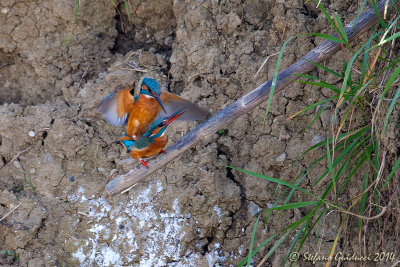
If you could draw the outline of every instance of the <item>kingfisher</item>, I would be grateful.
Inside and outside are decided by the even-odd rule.
[[[118,141],[129,140],[136,140],[145,133],[152,122],[157,119],[173,114],[182,109],[185,109],[185,114],[178,119],[183,120],[204,120],[209,116],[209,112],[202,109],[195,104],[176,95],[171,93],[162,91],[160,86],[156,80],[150,78],[144,77],[141,84],[139,95],[134,97],[133,90],[128,87],[119,87],[113,92],[103,99],[98,108],[108,122],[115,126],[120,126],[127,125],[126,134]]]
[[[167,153],[164,149],[168,141],[168,136],[165,132],[166,129],[171,122],[183,115],[184,111],[180,110],[169,116],[161,118],[156,120],[150,125],[148,129],[141,137],[136,140],[122,140],[121,143],[127,148],[129,153],[131,157],[135,159],[148,168],[148,164],[142,158],[148,158],[159,154],[160,153]]]

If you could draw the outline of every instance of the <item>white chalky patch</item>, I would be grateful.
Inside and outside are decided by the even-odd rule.
[[[153,198],[163,190],[162,183],[159,180],[136,194],[126,202],[120,203],[116,206],[112,207],[106,198],[97,198],[84,196],[85,189],[79,188],[76,194],[68,197],[69,201],[88,206],[86,212],[89,222],[88,234],[84,242],[78,244],[88,243],[74,251],[71,256],[78,259],[81,266],[184,266],[199,266],[199,262],[205,258],[209,262],[221,267],[226,258],[220,256],[219,244],[215,245],[214,250],[210,251],[204,256],[198,252],[188,251],[181,257],[182,251],[181,241],[185,234],[182,228],[192,220],[191,214],[181,214],[179,206],[179,201],[177,197],[171,204],[171,212],[161,211],[153,205]],[[222,214],[221,209],[216,205],[216,212]]]

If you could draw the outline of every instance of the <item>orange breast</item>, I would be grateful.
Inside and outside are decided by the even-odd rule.
[[[127,135],[131,136],[135,135],[139,137],[144,134],[149,126],[154,120],[161,108],[158,102],[153,98],[146,97],[145,95],[140,95],[138,99],[135,103],[130,113],[129,112],[129,117],[127,125]]]

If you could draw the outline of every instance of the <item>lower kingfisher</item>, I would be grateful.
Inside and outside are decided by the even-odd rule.
[[[115,91],[102,100],[98,108],[108,122],[115,126],[121,126],[127,124],[126,135],[122,137],[119,141],[128,140],[136,140],[146,132],[149,126],[154,120],[174,113],[185,108],[185,114],[179,120],[204,120],[209,116],[209,112],[203,110],[195,104],[176,95],[168,92],[162,92],[160,86],[156,80],[150,78],[144,77],[141,84],[140,94],[134,97],[129,87],[120,87]],[[160,113],[162,108],[164,114]]]
[[[163,149],[166,145],[168,141],[168,136],[165,131],[169,124],[176,119],[182,116],[183,112],[181,110],[170,116],[161,118],[156,120],[150,125],[148,130],[139,138],[135,141],[131,140],[122,140],[121,143],[127,148],[130,153],[130,156],[135,159],[148,168],[148,164],[142,158],[148,158],[159,154],[160,153],[166,153]]]

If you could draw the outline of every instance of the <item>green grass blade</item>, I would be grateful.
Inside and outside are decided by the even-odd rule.
[[[125,6],[126,11],[129,19],[130,19],[130,14],[127,1],[128,0],[124,0]]]
[[[341,93],[340,98],[343,97],[344,94],[346,90],[347,86],[349,86],[349,84],[351,84],[350,72],[351,73],[352,66],[360,53],[366,47],[368,43],[364,43],[361,48],[355,53],[353,55],[346,66],[344,78],[343,83],[343,85],[341,89]],[[377,34],[373,36],[377,36],[379,34]],[[341,105],[338,106],[338,107],[339,108]],[[343,105],[343,102],[342,103]]]
[[[298,82],[300,83],[312,85],[329,89],[336,93],[336,94],[340,94],[340,89],[330,84],[322,82],[318,83],[316,82],[304,81],[298,80],[294,80],[294,82]],[[335,99],[337,98],[336,96]]]
[[[226,166],[228,167],[242,172],[255,177],[273,182],[279,184],[287,186],[298,190],[328,205],[341,211],[346,212],[346,210],[319,197],[313,194],[306,190],[296,186],[288,182],[278,179],[272,177],[257,173],[246,170],[239,168],[231,166]]]
[[[387,34],[391,31],[394,25],[396,25],[398,19],[396,19],[386,30],[383,35],[380,42],[374,47],[381,46],[386,43],[389,42],[394,39],[399,37],[400,36],[400,32],[398,32],[386,39],[385,38]]]
[[[392,112],[396,104],[398,98],[400,94],[400,87],[399,87],[396,92],[395,95],[392,100],[388,110],[387,109],[387,114],[385,119],[383,129],[381,135],[382,139],[384,137],[388,123],[390,115]]]
[[[374,182],[378,177],[379,170],[380,166],[379,151],[379,145],[376,143],[378,142],[377,140],[373,143],[375,143],[375,147],[374,145],[375,151],[375,159],[374,164],[375,162],[374,175]],[[374,191],[375,203],[378,203],[379,201],[379,193],[375,187]],[[378,215],[379,213],[379,208],[380,207],[376,206],[376,211]]]
[[[372,42],[373,38],[369,38],[369,39],[366,44],[365,51],[363,59],[363,62],[361,72],[361,76],[360,80],[363,81],[364,81],[365,76],[370,68],[369,67],[369,63],[368,61],[370,48],[371,40]],[[368,70],[367,69],[368,66]]]
[[[298,202],[296,203],[291,203],[278,206],[267,209],[270,211],[279,210],[285,210],[290,209],[299,208],[316,204],[319,202]]]
[[[364,214],[366,207],[367,197],[367,193],[365,193],[361,198],[360,209],[360,213],[358,214],[362,215]],[[368,173],[366,170],[364,177],[363,190],[361,191],[366,192],[364,191],[368,188],[368,184],[369,178]],[[362,229],[363,221],[360,217],[359,219],[358,232],[360,234]]]
[[[322,225],[323,220],[320,220],[319,223],[318,228],[316,232],[316,236],[317,240],[318,241],[320,237],[320,232]],[[322,217],[323,216],[325,217],[329,210],[324,210],[321,214],[320,216]]]
[[[297,36],[306,35],[312,35],[324,38],[329,40],[333,40],[337,42],[343,43],[343,40],[341,40],[335,37],[329,35],[316,33],[306,33],[308,34],[304,34],[296,35],[286,40],[281,49],[279,53],[273,76],[271,87],[268,99],[267,104],[266,112],[264,118],[264,123],[265,123],[270,107],[275,90],[276,86],[277,77],[279,72],[279,68],[283,55],[284,50],[288,43],[293,39],[299,37]]]
[[[361,14],[364,9],[364,8],[366,1],[367,0],[364,0],[363,3],[362,3],[360,8],[355,19],[351,29],[352,31],[354,28],[354,27],[356,24]]]
[[[327,151],[326,156],[327,154],[327,160],[329,172],[331,176],[332,181],[335,195],[336,197],[336,179],[335,174],[333,168],[331,156],[330,150],[329,146],[330,147],[328,140],[326,142]]]
[[[387,28],[388,26],[384,21],[381,16],[375,0],[371,0],[372,5],[378,18],[379,22],[382,27],[383,28]]]
[[[279,53],[277,61],[275,68],[273,77],[270,91],[268,99],[267,104],[266,112],[264,118],[264,124],[266,121],[267,117],[271,104],[273,95],[275,91],[277,78],[279,72],[279,68],[282,58],[284,50],[288,43],[293,39],[302,35],[298,35],[294,36],[285,41]]]
[[[370,130],[371,126],[369,125],[366,126],[354,131],[353,132],[347,139],[349,141],[353,140],[353,139],[357,138],[362,135],[367,131]],[[299,159],[305,155],[305,154],[314,149],[318,148],[323,147],[326,145],[326,141],[324,140],[312,146],[302,153],[299,157]],[[340,141],[349,134],[345,133],[342,133],[340,134],[339,135],[337,141]],[[328,142],[330,143],[332,142],[332,138],[327,138]]]
[[[348,41],[345,41],[336,37],[335,37],[331,35],[319,33],[307,33],[304,35],[311,35],[322,38],[328,40],[339,43],[345,43]]]
[[[319,215],[318,216],[315,220],[313,224],[309,227],[308,231],[303,235],[301,240],[299,244],[298,252],[299,252],[301,248],[309,236],[312,232],[314,228],[319,221],[321,221],[321,216],[322,218],[325,213],[326,215],[327,210],[324,210],[318,213]],[[315,217],[317,214],[317,213],[315,213]],[[316,211],[315,209],[314,213]]]
[[[339,155],[333,162],[332,164],[332,168],[336,167],[350,152],[351,150],[355,149],[356,146],[359,145],[359,142],[358,142],[361,137],[359,137],[356,139],[341,153]],[[324,171],[322,175],[314,182],[314,186],[315,185],[319,182],[330,172],[330,168],[328,168],[328,169]],[[328,151],[326,154],[328,155]]]
[[[345,43],[347,44],[348,43],[348,39],[346,33],[346,32],[340,18],[337,14],[334,14],[334,19],[338,27],[338,34],[343,38],[344,42]]]
[[[317,102],[306,107],[300,111],[293,115],[288,118],[291,119],[299,115],[317,107],[320,105],[324,104],[331,101],[335,99],[334,97],[332,98],[324,99],[324,100]]]
[[[346,157],[350,154],[350,155],[352,154],[351,151],[357,148],[361,144],[357,141],[360,139],[357,139],[348,147],[333,161],[332,166],[335,167]],[[329,170],[329,167],[328,169],[324,171],[324,172],[314,183],[314,185],[318,183],[328,174]],[[342,193],[340,189],[338,194]]]
[[[388,110],[386,115],[385,122],[383,125],[382,134],[382,139],[384,136],[386,131],[387,125],[389,121],[390,114],[391,114],[393,110],[395,105],[396,105],[397,99],[399,98],[400,92],[400,87],[399,87],[396,92],[396,93],[393,98],[392,102],[391,102]]]
[[[367,159],[367,155],[365,152],[361,158],[359,162],[357,164],[353,169],[350,174],[346,179],[338,192],[338,194],[341,194],[343,192],[347,185],[350,180],[359,169],[362,165]]]
[[[259,246],[254,250],[253,251],[251,255],[249,255],[240,262],[237,266],[240,267],[247,263],[249,258],[251,259],[257,252],[272,240],[281,232],[277,232],[277,233],[273,235],[269,238],[266,240]]]
[[[254,242],[256,231],[258,225],[259,219],[260,221],[261,214],[260,214],[257,219],[254,226],[250,242],[248,258],[247,262],[247,266],[249,267],[251,263],[251,258]]]
[[[378,110],[381,104],[383,99],[390,88],[394,82],[398,77],[400,74],[400,64],[393,72],[386,85],[385,86],[383,91],[380,97],[377,106],[377,108]]]
[[[398,158],[395,163],[395,164],[392,169],[385,182],[381,189],[382,190],[386,187],[389,182],[399,167],[400,165],[400,157],[398,157]]]
[[[293,229],[289,230],[288,230],[284,236],[280,238],[268,252],[266,256],[263,258],[266,260],[270,257],[281,244],[287,237],[292,231]]]
[[[344,78],[343,75],[336,72],[318,63],[305,59],[303,60],[305,60],[321,69],[322,69],[342,79]]]
[[[310,217],[310,214],[307,214],[307,215],[300,219],[301,220],[296,221],[278,232],[266,240],[255,249],[251,255],[252,258],[261,248],[262,248],[268,243],[276,237],[277,235],[290,229],[292,230],[296,228]],[[250,256],[248,256],[240,262],[237,266],[242,266],[248,261],[248,257]]]
[[[314,167],[312,163],[310,168],[309,166],[308,170],[307,168],[303,175],[299,178],[295,185],[295,186],[299,186],[299,185],[308,174],[313,168]],[[291,189],[290,192],[286,198],[284,204],[288,204],[295,191],[295,189]],[[280,215],[281,216],[283,212],[283,210]],[[299,174],[298,178],[300,176]]]
[[[283,263],[283,265],[285,265],[295,246],[300,238],[303,234],[304,230],[309,223],[310,219],[308,219],[302,226],[295,237],[289,250],[287,253],[287,255]]]
[[[336,32],[340,32],[339,31],[334,22],[331,18],[330,16],[323,6],[320,2],[319,0],[315,0],[315,1],[325,16],[328,21],[335,30]]]
[[[317,112],[317,113],[313,118],[311,121],[302,132],[303,135],[304,133],[308,131],[307,130],[311,128],[311,127],[314,123],[322,114],[326,109],[328,107],[324,106]]]
[[[68,35],[66,42],[64,43],[65,47],[68,47],[70,40],[72,36],[72,34],[74,30],[77,19],[78,14],[80,5],[80,0],[76,0],[76,4],[74,17],[73,28]]]

